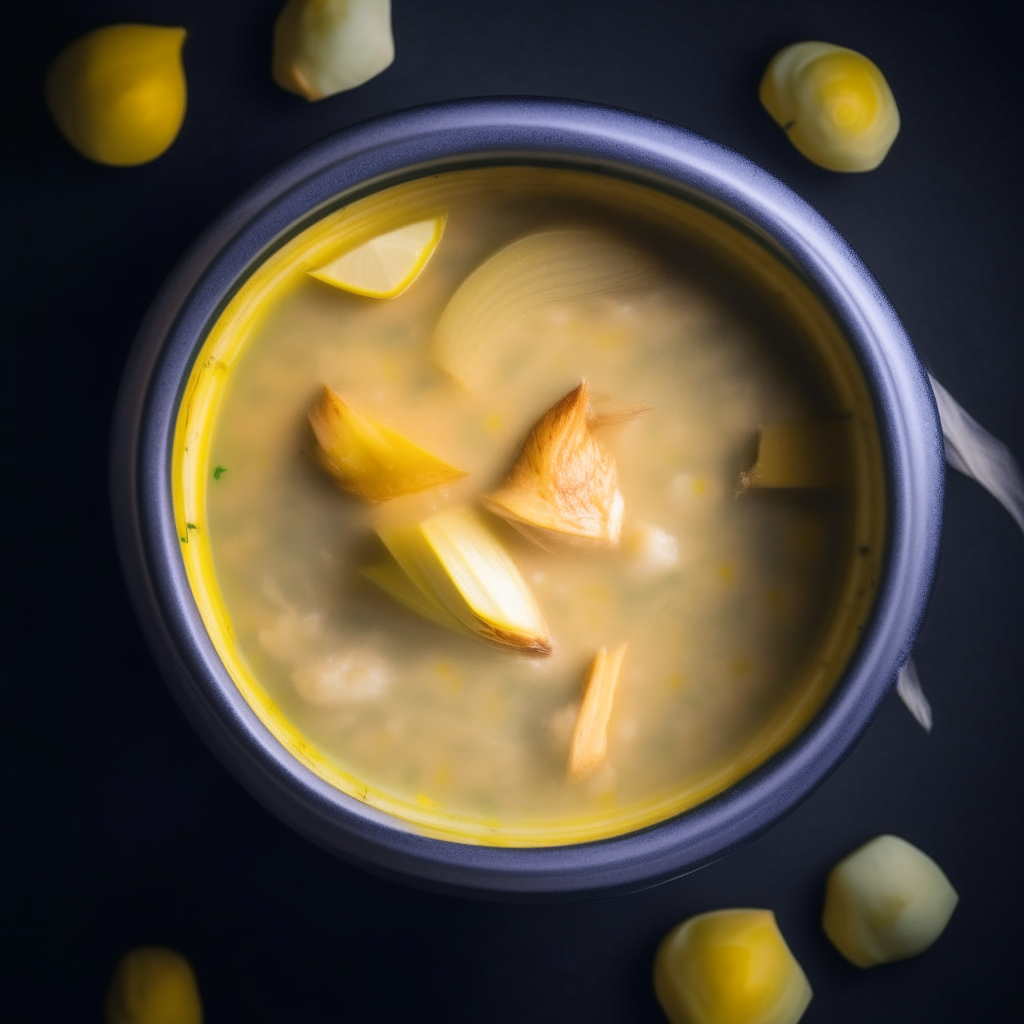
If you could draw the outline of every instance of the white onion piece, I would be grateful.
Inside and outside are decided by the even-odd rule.
[[[434,358],[441,368],[473,391],[499,375],[506,359],[517,354],[502,347],[502,337],[513,325],[551,305],[588,296],[649,286],[659,280],[662,272],[654,259],[643,250],[609,233],[593,229],[572,227],[547,230],[527,235],[505,246],[473,271],[455,292],[442,314],[434,335]],[[551,343],[539,337],[536,344]],[[522,339],[515,339],[517,349]]]
[[[900,670],[896,686],[897,693],[914,718],[926,732],[930,732],[932,728],[932,709],[922,689],[916,667],[912,659],[908,659],[906,663]]]
[[[1020,529],[1024,532],[1024,480],[1019,466],[1007,446],[990,434],[967,413],[935,378],[929,376],[938,407],[945,446],[945,458],[950,467],[978,482],[1007,510]]]

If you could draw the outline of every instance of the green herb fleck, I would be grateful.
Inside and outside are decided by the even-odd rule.
[[[217,465],[213,471],[213,478],[218,481],[219,481],[222,475],[228,471],[226,466]]]
[[[198,528],[196,525],[190,522],[186,523],[187,530],[197,530]]]
[[[186,544],[189,542],[187,534],[183,535],[179,538],[181,542]]]

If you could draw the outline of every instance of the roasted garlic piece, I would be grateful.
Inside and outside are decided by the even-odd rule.
[[[752,488],[825,488],[842,486],[847,479],[848,469],[847,421],[821,422],[809,421],[766,425],[760,429],[757,441],[757,456],[751,469],[741,474],[738,487],[739,492]]]
[[[616,463],[590,431],[588,384],[585,380],[550,409],[533,428],[501,488],[482,499],[485,506],[544,547],[552,540],[617,545],[621,534],[624,501],[618,488]]]
[[[528,587],[511,558],[477,513],[464,507],[455,507],[437,514],[416,526],[380,527],[377,532],[394,560],[363,569],[365,575],[398,601],[434,623],[475,637],[502,648],[543,655],[552,651],[552,642],[540,611]]]
[[[891,89],[878,67],[865,56],[853,50],[818,41],[806,41],[790,45],[777,53],[768,66],[760,85],[760,100],[767,111],[786,133],[793,145],[808,159],[826,169],[844,172],[863,172],[876,168],[886,156],[900,129],[900,117]]]
[[[428,489],[467,476],[463,471],[456,469],[389,428],[352,410],[335,392],[325,386],[320,400],[308,418],[316,439],[319,461],[344,490],[372,502],[379,502]]]
[[[837,864],[828,877],[822,924],[826,934],[843,956],[856,965],[864,968],[917,955],[930,946],[943,932],[959,900],[958,895],[938,865],[918,848],[896,836],[882,834],[856,850]]]
[[[607,748],[607,732],[620,672],[627,645],[623,644],[609,654],[603,647],[599,650],[590,667],[585,681],[583,699],[576,721],[572,739],[567,774],[569,781],[576,781],[591,775],[604,761]]]
[[[772,911],[751,909],[726,909],[698,915],[685,921],[667,934],[656,954],[654,973],[655,994],[671,1024],[795,1024],[803,1015],[812,997],[809,981],[781,935]]]

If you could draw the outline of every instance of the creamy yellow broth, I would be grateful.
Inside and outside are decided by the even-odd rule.
[[[612,178],[557,168],[501,167],[450,172],[404,183],[319,214],[264,258],[212,326],[193,371],[179,417],[173,471],[183,556],[205,624],[236,684],[264,722],[294,755],[333,785],[404,820],[408,827],[459,841],[545,846],[619,834],[679,812],[726,788],[794,737],[828,696],[870,609],[884,526],[881,462],[870,401],[854,359],[812,294],[756,241],[688,202]],[[550,657],[517,656],[445,630],[407,611],[358,573],[382,552],[373,526],[468,502],[500,483],[533,423],[585,376],[596,402],[637,404],[650,411],[596,434],[616,459],[626,515],[620,550],[548,552],[488,516],[533,591],[555,642]],[[566,224],[602,229],[643,247],[662,267],[658,279],[641,287],[563,302],[509,327],[509,360],[494,386],[470,392],[431,362],[431,333],[454,290],[488,255],[530,231]],[[373,508],[341,491],[314,460],[307,415],[325,382],[347,401],[470,475],[453,484]],[[848,485],[820,490],[736,491],[761,424],[842,419],[847,423]],[[396,299],[367,299],[323,284],[304,272],[379,232],[444,211],[448,217],[440,247],[419,279]],[[566,760],[586,669],[599,647],[629,643],[613,707],[605,765],[581,783],[566,782]]]

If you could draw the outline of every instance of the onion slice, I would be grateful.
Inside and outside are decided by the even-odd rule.
[[[502,545],[473,510],[458,505],[433,516],[418,525],[378,528],[378,533],[394,561],[364,569],[362,573],[411,610],[440,625],[469,634],[501,648],[542,655],[550,654],[553,642],[529,588]]]
[[[522,355],[503,342],[511,326],[553,304],[587,296],[646,287],[658,282],[663,274],[655,260],[643,250],[607,232],[590,228],[564,227],[529,234],[505,246],[473,271],[452,296],[438,323],[433,340],[433,358],[442,369],[471,390],[479,390],[499,376],[507,360]]]

